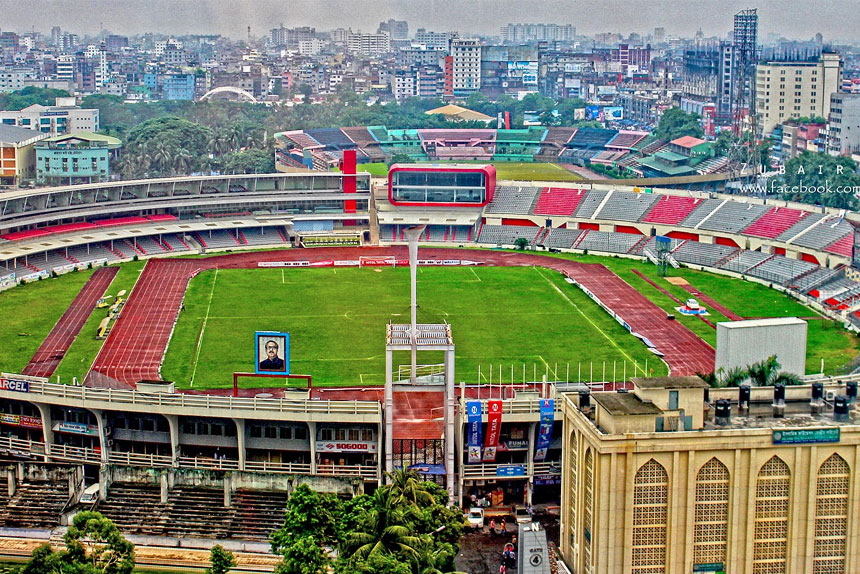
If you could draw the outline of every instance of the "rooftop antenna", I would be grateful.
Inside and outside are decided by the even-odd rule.
[[[411,295],[411,302],[410,307],[411,313],[410,334],[412,350],[411,354],[410,381],[412,384],[416,384],[418,331],[417,324],[417,277],[418,255],[418,240],[425,230],[425,225],[411,226],[405,230],[405,234],[408,244],[410,271]]]

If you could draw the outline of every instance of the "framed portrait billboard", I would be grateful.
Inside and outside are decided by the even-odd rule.
[[[255,332],[255,374],[282,374],[286,375],[290,373],[290,356],[289,352],[290,334],[283,332]]]

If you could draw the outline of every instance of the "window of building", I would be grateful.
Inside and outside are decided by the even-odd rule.
[[[668,475],[664,467],[652,458],[638,470],[634,479],[633,506],[632,559],[633,570],[657,574],[666,572],[667,563],[666,555],[668,513]]]
[[[845,573],[845,569],[850,483],[850,468],[843,458],[834,453],[819,467],[816,489],[816,504],[814,532],[813,574]]]
[[[711,458],[699,471],[696,478],[695,495],[694,522],[693,564],[703,564],[726,563],[727,559],[726,551],[727,547],[729,503],[729,472],[726,466],[716,458]]]
[[[775,455],[761,467],[756,481],[755,500],[753,556],[753,574],[778,574],[787,572],[787,553],[788,521],[790,506],[790,470],[785,462]]]
[[[329,441],[333,440],[334,434],[333,429],[329,428],[323,428],[320,432],[320,440]]]
[[[282,426],[279,430],[279,438],[288,440],[292,438],[292,428],[287,426]]]
[[[346,440],[346,429],[342,428],[339,428],[335,429],[335,440],[339,440],[341,441]]]

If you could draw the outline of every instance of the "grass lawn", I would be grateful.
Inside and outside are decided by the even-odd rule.
[[[84,326],[67,352],[54,375],[54,381],[58,375],[61,382],[72,382],[72,377],[77,377],[82,381],[100,350],[104,341],[96,339],[95,335],[100,322],[108,314],[108,308],[94,309]],[[145,261],[123,263],[105,294],[114,295],[125,288],[128,297],[144,266]]]
[[[291,372],[313,375],[315,384],[381,384],[384,380],[384,334],[387,321],[408,322],[408,269],[266,269],[206,271],[192,280],[163,367],[163,377],[185,387],[193,379],[193,388],[224,387],[232,385],[232,371],[253,371],[253,335],[256,330],[288,331],[291,335]],[[666,374],[666,366],[585,295],[554,272],[530,268],[489,268],[421,268],[419,276],[419,322],[451,322],[457,352],[456,381],[477,382],[479,365],[485,383],[492,364],[496,382],[500,363],[504,382],[516,382],[522,382],[524,364],[528,381],[549,371],[551,378],[566,379],[570,363],[570,380],[576,380],[581,362],[583,379],[588,379],[590,362],[594,362],[595,378],[602,377],[603,361],[607,362],[607,377],[611,378],[613,361],[618,365],[617,378],[622,378],[622,361],[628,361],[627,374],[632,375],[634,362],[641,366],[647,360],[655,375]],[[421,364],[441,363],[441,354],[428,353],[418,358]],[[395,364],[408,364],[407,353],[395,357]],[[246,384],[262,385],[250,378]]]
[[[565,169],[557,164],[538,162],[500,162],[495,164],[498,180],[540,181],[554,181],[558,182],[579,181],[582,177]],[[385,177],[388,173],[388,166],[384,163],[359,164],[357,170],[360,172],[365,171],[376,177]],[[455,162],[459,163],[476,163],[474,162]]]
[[[92,274],[92,270],[85,270],[66,274],[62,276],[17,286],[0,294],[0,315],[3,319],[3,328],[0,332],[0,370],[19,374]]]
[[[845,329],[839,324],[826,318],[787,295],[758,283],[688,268],[670,269],[670,275],[684,278],[695,288],[745,318],[774,317],[816,317],[808,320],[807,374],[820,372],[823,358],[825,374],[843,374],[849,362],[860,353],[860,338]],[[672,285],[660,276],[656,266],[647,262],[621,258],[568,254],[556,254],[561,257],[589,263],[602,263],[656,304],[668,312],[673,312],[677,304],[634,273],[633,268],[641,272],[682,301],[690,297],[689,292],[678,286]],[[711,345],[716,346],[716,331],[698,318],[676,314],[676,318]],[[730,320],[713,309],[708,309],[710,322],[716,323]]]

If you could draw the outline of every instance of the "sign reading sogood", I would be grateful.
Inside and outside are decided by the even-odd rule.
[[[811,429],[785,430],[773,430],[773,444],[803,444],[840,442],[840,428],[835,427],[833,428]]]
[[[338,441],[316,441],[316,448],[317,452],[352,452],[377,453],[377,442],[360,442]]]
[[[29,382],[25,380],[16,380],[12,379],[0,378],[0,390],[4,390],[11,391],[29,393]]]

